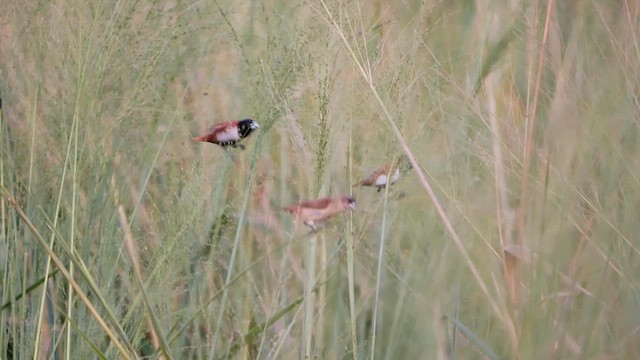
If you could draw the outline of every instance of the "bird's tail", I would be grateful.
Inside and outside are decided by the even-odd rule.
[[[208,141],[206,139],[207,137],[203,135],[204,136],[199,136],[191,138],[195,141],[204,142]]]

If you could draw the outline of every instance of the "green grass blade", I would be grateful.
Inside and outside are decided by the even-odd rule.
[[[498,42],[490,46],[486,53],[481,69],[474,83],[474,95],[478,92],[481,87],[484,80],[489,74],[500,59],[507,54],[507,52],[509,45],[516,37],[516,32],[518,23],[516,21],[512,26],[500,39]]]
[[[84,292],[69,273],[60,259],[50,247],[26,215],[7,190],[3,188],[3,195],[14,208],[18,215],[25,223],[42,247],[47,253],[49,257],[67,280],[71,284],[78,295],[85,304],[93,316],[99,323],[105,332],[120,352],[120,355],[126,359],[136,358],[135,351],[130,353],[126,349],[115,335]],[[121,337],[126,340],[126,336],[115,319],[111,318],[112,323],[119,332]],[[67,252],[70,249],[66,248]],[[82,268],[81,273],[84,273]]]
[[[464,325],[463,323],[456,319],[449,317],[447,318],[452,322],[454,327],[458,329],[463,336],[466,337],[469,342],[485,357],[492,360],[499,360],[500,358],[493,350],[489,344]]]
[[[55,278],[55,276],[59,273],[59,269],[54,269],[50,274],[49,272],[49,277],[46,279],[43,277],[33,283],[14,297],[14,299],[7,302],[0,308],[0,310],[4,310],[8,309],[15,303],[26,295],[27,295],[36,289],[46,281],[46,280]]]

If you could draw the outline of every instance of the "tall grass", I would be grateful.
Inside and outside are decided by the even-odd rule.
[[[637,358],[640,323],[637,278],[640,273],[638,238],[640,107],[637,96],[640,62],[638,43],[640,5],[635,2],[483,1],[350,2],[114,1],[4,4],[0,19],[0,132],[0,223],[0,358],[194,358],[444,359],[453,358]],[[357,210],[337,217],[313,236],[277,208],[302,199],[351,193],[359,201]],[[247,117],[257,119],[262,128],[247,140],[247,151],[226,152],[211,144],[194,143],[189,139],[214,122]],[[403,153],[410,156],[414,170],[383,193],[351,184]]]

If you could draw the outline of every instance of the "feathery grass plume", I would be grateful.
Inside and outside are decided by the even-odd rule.
[[[318,86],[319,90],[316,96],[316,100],[318,104],[318,116],[315,125],[314,137],[315,141],[315,154],[314,171],[315,175],[314,182],[314,193],[319,195],[326,176],[326,168],[329,166],[332,154],[331,145],[331,121],[329,112],[332,90],[334,84],[335,78],[331,78],[327,73],[319,82]]]

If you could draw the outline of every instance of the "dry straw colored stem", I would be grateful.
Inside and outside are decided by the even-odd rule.
[[[7,190],[2,188],[4,196],[22,219],[51,259],[76,292],[77,296],[84,302],[89,311],[96,320],[119,351],[122,358],[127,359],[138,358],[133,350],[130,354],[124,347],[93,305],[87,296],[70,274],[58,256],[51,249],[21,208]]]
[[[385,186],[384,201],[381,228],[381,232],[379,246],[378,263],[377,267],[375,292],[374,299],[374,303],[373,318],[371,332],[371,350],[370,354],[372,360],[375,360],[376,335],[378,324],[379,305],[381,282],[385,251],[386,229],[386,225],[388,209],[389,186]]]
[[[139,265],[137,248],[130,228],[128,225],[127,219],[124,208],[121,204],[118,208],[118,212],[120,224],[124,231],[124,235],[126,248],[129,254],[136,277],[140,280],[142,279],[140,264]],[[152,344],[156,350],[159,348],[160,344],[156,333],[151,323],[151,319],[147,317],[147,321]],[[139,282],[142,284],[142,281]]]
[[[540,84],[544,62],[545,48],[547,40],[551,15],[554,5],[554,0],[549,0],[547,4],[547,9],[543,36],[539,51],[539,55],[533,101],[531,105],[531,110],[528,117],[526,138],[525,141],[525,150],[522,175],[521,180],[521,194],[520,207],[518,213],[518,242],[520,246],[525,246],[525,227],[530,166],[533,149],[534,133],[536,122],[536,116],[539,93],[540,93]]]

